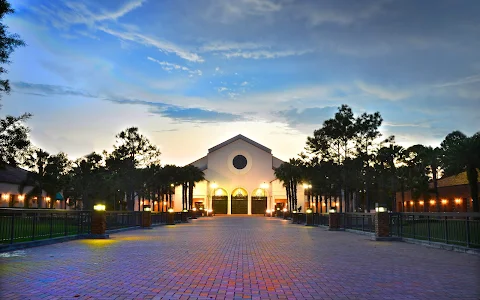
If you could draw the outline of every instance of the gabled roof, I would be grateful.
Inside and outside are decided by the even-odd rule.
[[[244,136],[240,134],[236,136],[209,149],[208,150],[209,153],[213,152],[221,148],[238,140],[242,140],[266,152],[271,153],[271,149],[268,148]]]
[[[440,187],[444,187],[462,185],[466,185],[468,184],[468,180],[466,171],[455,175],[442,178],[437,180],[437,186]],[[429,184],[433,189],[433,183],[431,182]]]
[[[5,183],[16,184],[18,185],[27,180],[28,171],[18,167],[14,167],[7,165],[6,164],[5,168],[0,168],[0,183]]]

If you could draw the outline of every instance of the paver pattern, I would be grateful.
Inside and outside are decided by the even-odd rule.
[[[237,299],[480,299],[480,256],[459,253],[399,242],[375,242],[365,236],[347,232],[330,232],[323,228],[315,228],[292,224],[281,219],[257,217],[217,217],[193,220],[188,224],[157,227],[150,230],[134,230],[113,234],[109,240],[79,240],[0,254],[0,276],[1,299]]]

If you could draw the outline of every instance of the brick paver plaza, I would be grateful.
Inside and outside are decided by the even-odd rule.
[[[113,234],[109,240],[80,240],[0,254],[1,272],[1,299],[57,298],[70,299],[132,299],[329,299],[480,299],[480,256],[459,253],[400,242],[373,242],[367,236],[346,232],[330,232],[323,228],[314,228],[292,224],[281,219],[257,217],[215,217],[195,220],[188,224],[156,227],[150,230],[134,230]]]

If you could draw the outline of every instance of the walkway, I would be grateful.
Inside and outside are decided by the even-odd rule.
[[[195,220],[189,224],[158,227],[151,230],[134,230],[111,235],[110,240],[80,240],[0,254],[0,279],[1,299],[61,298],[66,299],[211,299],[396,299],[480,299],[480,257],[472,255],[428,248],[422,246],[398,242],[373,242],[366,236],[345,232],[329,232],[322,228],[313,228],[290,224],[280,219],[257,217],[214,217]]]

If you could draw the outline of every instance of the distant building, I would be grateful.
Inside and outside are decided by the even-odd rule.
[[[443,212],[466,212],[473,211],[472,207],[473,201],[471,198],[470,189],[467,178],[466,171],[459,174],[439,179],[437,183],[441,210]],[[434,193],[431,193],[428,199],[421,198],[416,200],[412,199],[411,191],[405,191],[403,202],[402,204],[402,192],[396,192],[397,205],[396,210],[399,212],[424,212],[424,206],[427,207],[426,211],[431,212],[436,212],[437,210],[436,198]],[[429,187],[433,190],[433,183],[430,181]],[[480,190],[480,183],[477,182],[477,184]]]
[[[33,186],[32,182],[28,182],[28,175],[29,171],[18,167],[7,166],[3,169],[0,169],[0,207],[24,207],[26,195],[32,190]],[[38,204],[37,197],[33,197],[30,202],[30,208],[36,208]],[[45,208],[48,199],[44,190],[42,194],[43,199],[42,203]],[[23,191],[19,191],[22,184],[25,184]]]

